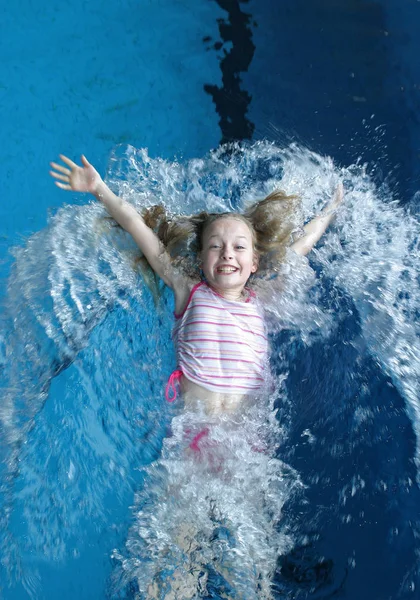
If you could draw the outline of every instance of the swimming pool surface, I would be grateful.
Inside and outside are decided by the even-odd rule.
[[[184,418],[164,403],[162,389],[175,361],[170,342],[172,303],[168,293],[158,306],[140,274],[133,272],[131,242],[108,227],[100,208],[82,195],[59,193],[48,176],[48,163],[62,151],[76,159],[83,152],[115,188],[139,205],[160,198],[172,211],[233,208],[280,185],[301,195],[303,216],[309,219],[326,200],[340,177],[347,188],[346,202],[333,227],[298,276],[290,275],[287,295],[277,297],[272,313],[272,369],[278,384],[272,410],[253,419],[269,419],[273,464],[235,445],[250,490],[261,473],[267,473],[257,485],[273,490],[272,521],[264,521],[262,505],[249,493],[243,514],[254,514],[258,535],[247,534],[249,555],[261,562],[264,552],[276,551],[273,598],[415,599],[419,593],[419,476],[420,456],[419,247],[418,208],[420,135],[418,118],[420,73],[418,64],[420,4],[415,1],[305,1],[175,0],[51,3],[43,6],[24,0],[0,8],[3,27],[0,87],[3,138],[0,181],[3,309],[0,359],[3,386],[0,417],[0,597],[9,600],[29,598],[140,598],[140,575],[150,562],[138,532],[166,534],[172,524],[172,491],[180,483],[175,443]],[[197,597],[263,598],[247,584],[252,568],[245,559],[223,566],[236,582],[236,596],[218,569],[220,547],[234,547],[234,533],[214,516],[211,526],[199,508],[190,515],[198,527],[216,527],[204,569],[208,581]],[[185,502],[210,483],[184,464]],[[220,503],[234,524],[237,513],[222,485]],[[218,144],[238,141],[225,152]],[[159,527],[152,529],[153,514],[159,514]],[[155,501],[154,488],[165,496]]]

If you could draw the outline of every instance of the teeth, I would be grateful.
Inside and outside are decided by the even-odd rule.
[[[222,267],[217,269],[219,270],[217,271],[222,272],[233,272],[237,270],[236,268],[232,267]]]

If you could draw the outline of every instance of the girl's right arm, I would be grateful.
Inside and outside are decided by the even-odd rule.
[[[55,180],[56,185],[62,189],[90,193],[103,203],[111,217],[125,230],[131,235],[153,269],[165,283],[174,291],[176,299],[176,305],[181,305],[189,293],[190,289],[189,281],[174,270],[169,256],[164,246],[156,235],[144,222],[141,216],[131,204],[115,195],[104,182],[94,167],[82,156],[82,168],[64,155],[59,155],[65,166],[52,162],[50,174]]]

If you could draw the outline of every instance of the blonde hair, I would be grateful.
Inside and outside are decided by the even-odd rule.
[[[299,197],[292,195],[288,196],[284,191],[276,190],[263,199],[253,204],[242,213],[229,212],[221,213],[209,213],[205,211],[189,216],[176,215],[168,216],[165,209],[162,205],[156,205],[144,210],[142,215],[145,223],[155,232],[166,248],[174,263],[179,264],[188,276],[199,277],[200,273],[198,255],[202,248],[202,240],[205,229],[213,222],[222,218],[236,218],[246,223],[251,231],[254,249],[259,261],[258,273],[262,276],[274,270],[284,259],[287,247],[291,244],[293,232],[297,230],[296,220]]]

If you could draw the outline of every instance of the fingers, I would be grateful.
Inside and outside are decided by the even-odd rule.
[[[66,175],[54,172],[55,171],[50,171],[50,175],[56,179],[64,182],[69,183],[69,175]]]
[[[57,181],[54,181],[55,185],[61,189],[66,190],[72,191],[72,187],[68,184],[61,183]]]
[[[71,174],[71,170],[58,164],[54,162],[51,162],[50,164],[52,168],[59,172],[64,174],[68,176]]]
[[[344,196],[344,187],[342,182],[340,181],[337,186],[336,192],[335,194],[336,200],[337,202],[341,202],[343,200]]]
[[[70,159],[64,155],[60,154],[59,156],[61,160],[65,163],[72,169],[77,168],[77,164],[75,163]]]
[[[88,166],[90,166],[90,164],[86,157],[83,155],[81,155],[81,160],[83,165],[87,167]]]
[[[344,196],[344,191],[343,182],[339,181],[335,190],[331,205],[335,208],[336,208],[340,205],[343,200]]]

